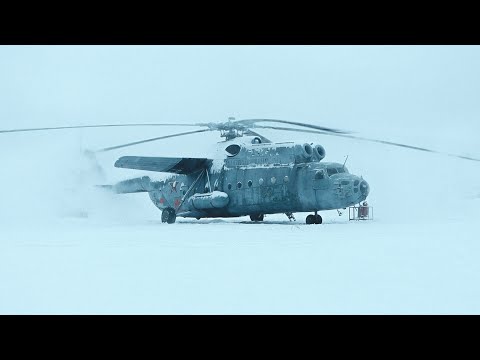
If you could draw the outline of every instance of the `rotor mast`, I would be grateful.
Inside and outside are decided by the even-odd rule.
[[[242,137],[243,135],[243,130],[238,128],[233,122],[234,120],[235,122],[235,117],[228,117],[228,122],[223,124],[223,128],[220,128],[220,136],[225,138],[226,141],[231,140],[237,137]]]

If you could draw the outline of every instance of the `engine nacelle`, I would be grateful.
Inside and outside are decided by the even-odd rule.
[[[324,158],[326,154],[324,147],[320,145],[316,145],[312,148],[314,149],[314,153],[318,159],[319,161],[323,159],[325,159]]]
[[[188,200],[188,206],[191,211],[196,210],[200,210],[215,209],[222,208],[228,205],[229,201],[229,197],[226,193],[219,191],[214,191],[209,193],[197,194],[192,195]]]
[[[311,145],[307,143],[306,143],[302,145],[298,144],[294,146],[295,162],[297,163],[301,163],[308,162],[312,161],[312,156],[313,158],[314,151]]]

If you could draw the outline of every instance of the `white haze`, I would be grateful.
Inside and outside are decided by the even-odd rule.
[[[208,220],[179,219],[173,226],[160,223],[160,213],[145,194],[111,195],[92,187],[96,184],[106,184],[141,175],[160,178],[164,175],[113,168],[113,163],[121,155],[210,156],[220,138],[214,132],[154,142],[97,155],[97,164],[85,158],[84,151],[187,130],[175,126],[163,128],[119,128],[70,130],[54,132],[0,134],[0,313],[479,313],[480,273],[476,212],[480,205],[480,163],[439,155],[334,137],[267,130],[260,132],[269,139],[321,143],[327,151],[326,161],[344,162],[352,173],[363,176],[371,186],[368,202],[374,207],[374,222],[353,223],[335,211],[323,212],[323,226],[305,226],[305,214],[296,214],[297,221],[291,224],[284,214],[267,216],[264,224],[250,224],[248,218]],[[480,158],[479,139],[480,47],[380,46],[365,47],[318,46],[187,46],[151,47],[75,46],[4,46],[0,48],[0,129],[104,123],[159,122],[182,123],[224,121],[230,116],[241,118],[281,118],[355,131],[357,135],[410,144]]]

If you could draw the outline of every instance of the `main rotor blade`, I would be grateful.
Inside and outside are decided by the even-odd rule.
[[[342,130],[319,126],[305,123],[288,121],[287,120],[269,119],[244,119],[242,120],[235,121],[235,123],[239,123],[247,126],[255,128],[260,127],[255,123],[262,122],[270,122],[287,124],[305,127],[328,132],[332,133],[345,134],[351,133],[350,132]]]
[[[211,129],[204,129],[200,130],[192,131],[188,132],[180,133],[164,136],[153,138],[138,141],[120,145],[105,148],[95,151],[98,152],[105,152],[125,147],[127,147],[144,143],[149,142],[155,141],[168,138],[176,137],[191,134],[212,131]]]
[[[88,125],[78,125],[70,126],[52,127],[34,128],[12,129],[4,130],[0,130],[0,133],[28,132],[38,131],[61,130],[69,129],[90,128],[115,127],[137,127],[144,126],[142,127],[151,126],[204,126],[200,124],[185,124],[163,123],[131,123],[129,124],[110,124]]]
[[[358,140],[378,143],[388,145],[406,148],[410,149],[415,150],[440,154],[463,159],[468,160],[480,162],[480,159],[475,158],[456,154],[447,153],[425,148],[404,144],[382,140],[368,138],[350,135],[319,131],[296,129],[282,127],[266,126],[255,126],[258,128],[271,129],[296,132],[311,133],[343,137]]]

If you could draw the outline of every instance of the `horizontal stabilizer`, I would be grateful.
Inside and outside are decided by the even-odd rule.
[[[160,157],[125,156],[118,159],[115,164],[115,167],[159,172],[163,172],[181,174],[190,174],[201,170],[207,167],[211,164],[212,160],[204,158],[182,158]]]

